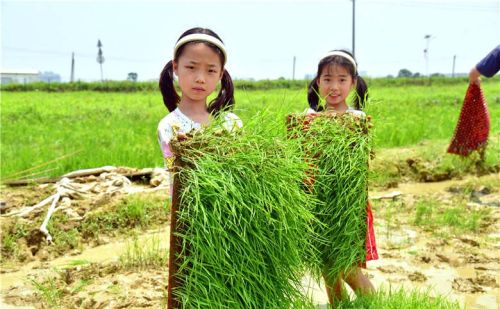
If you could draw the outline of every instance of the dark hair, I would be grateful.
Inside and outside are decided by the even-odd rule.
[[[316,76],[310,83],[308,87],[308,101],[310,108],[316,111],[321,111],[325,108],[319,105],[319,91],[317,82],[324,68],[330,65],[339,65],[347,69],[353,80],[357,80],[356,95],[353,101],[355,109],[362,110],[365,106],[368,96],[368,88],[364,79],[360,77],[354,65],[346,58],[339,55],[331,55],[333,56],[328,56],[320,60]],[[348,54],[354,59],[353,55],[349,52],[345,50],[337,50]]]
[[[221,61],[223,73],[221,80],[221,86],[218,96],[210,102],[207,108],[208,112],[215,115],[222,111],[228,110],[233,107],[235,102],[234,97],[234,89],[231,77],[224,67],[225,60],[223,52],[215,45],[205,41],[191,41],[179,47],[174,56],[174,60],[177,60],[182,53],[185,46],[191,43],[204,43],[215,51],[219,56]],[[164,104],[170,112],[176,109],[180,99],[179,95],[176,90],[174,85],[173,68],[173,63],[171,59],[165,66],[160,74],[159,87],[162,94]],[[206,34],[214,37],[222,41],[216,33],[209,29],[197,27],[186,31],[179,37],[178,41],[187,35],[197,33]]]

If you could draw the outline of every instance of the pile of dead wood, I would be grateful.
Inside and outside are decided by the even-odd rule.
[[[43,207],[49,205],[45,219],[39,229],[45,236],[48,242],[52,242],[52,238],[47,229],[48,223],[53,213],[59,210],[64,210],[77,216],[76,212],[71,212],[71,208],[72,200],[97,199],[101,199],[107,197],[111,197],[118,194],[131,194],[143,192],[149,192],[168,188],[170,183],[168,170],[161,168],[154,168],[136,169],[121,167],[106,166],[98,168],[86,169],[71,172],[60,177],[44,178],[25,180],[13,180],[2,183],[8,186],[21,186],[35,184],[43,184],[54,183],[55,193],[35,205],[9,211],[10,206],[3,202],[1,212],[2,217],[11,217],[15,216],[23,218],[27,217],[32,211],[43,211]],[[133,185],[134,180],[143,184],[142,186]]]

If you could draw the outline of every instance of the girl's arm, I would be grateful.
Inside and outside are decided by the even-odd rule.
[[[173,168],[174,155],[171,150],[169,144],[172,139],[174,135],[174,131],[171,125],[164,123],[159,124],[157,132],[158,136],[158,140],[162,153],[164,160],[165,166],[169,169]]]
[[[236,130],[242,128],[243,124],[242,120],[235,114],[230,112],[224,116],[223,128],[230,132],[231,132]]]

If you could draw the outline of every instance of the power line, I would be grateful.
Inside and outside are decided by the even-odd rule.
[[[500,1],[491,1],[485,2],[475,1],[469,4],[465,3],[455,2],[431,1],[394,1],[372,0],[364,0],[368,3],[387,5],[397,6],[414,7],[436,9],[446,10],[471,11],[481,11],[490,13],[495,10],[500,10]]]
[[[3,46],[2,49],[4,50],[18,52],[22,53],[39,54],[44,54],[58,56],[66,56],[71,55],[72,52],[66,52],[50,50],[39,50],[23,48],[13,47],[7,46]],[[111,60],[129,62],[156,62],[156,60],[150,59],[129,58],[123,57],[107,57],[107,59]],[[76,56],[83,58],[95,58],[94,54],[79,53],[75,53],[75,57]]]

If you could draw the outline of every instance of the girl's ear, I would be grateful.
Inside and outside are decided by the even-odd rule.
[[[316,76],[315,81],[316,86],[320,87],[319,86],[319,78],[317,77]]]
[[[178,62],[174,60],[172,60],[172,65],[173,71],[176,76],[178,76]]]

